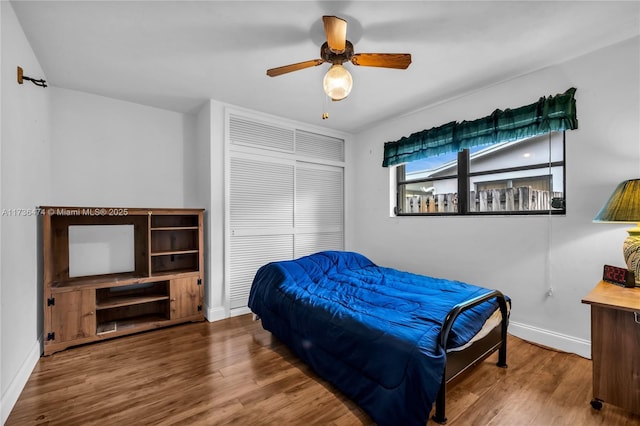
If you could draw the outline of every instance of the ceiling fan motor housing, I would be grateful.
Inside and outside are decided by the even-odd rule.
[[[322,43],[320,55],[322,59],[326,62],[334,64],[342,64],[351,60],[354,54],[354,49],[353,45],[350,41],[346,40],[345,45],[345,50],[341,52],[335,52],[330,49],[327,42]]]

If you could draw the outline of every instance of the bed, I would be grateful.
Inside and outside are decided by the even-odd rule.
[[[426,425],[434,400],[436,404],[434,420],[439,423],[445,423],[445,396],[447,383],[494,352],[499,351],[498,366],[506,367],[506,337],[511,300],[500,292],[460,282],[419,275],[379,266],[356,252],[325,251],[294,260],[268,263],[257,271],[249,294],[249,308],[262,322],[262,326],[283,342],[316,372],[361,406],[378,425]]]

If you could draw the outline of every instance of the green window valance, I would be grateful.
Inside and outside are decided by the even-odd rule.
[[[470,121],[452,122],[436,127],[418,132],[394,142],[388,142],[384,144],[384,154],[383,167],[395,165],[450,152],[455,152],[472,147],[516,140],[556,131],[572,130],[578,128],[578,122],[576,114],[575,88],[570,88],[564,93],[542,98],[532,104],[513,109],[496,110],[489,116]]]

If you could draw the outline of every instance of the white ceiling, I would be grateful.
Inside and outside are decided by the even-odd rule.
[[[353,1],[331,2],[307,1],[42,1],[13,1],[13,7],[50,84],[180,112],[194,112],[207,98],[335,129],[356,132],[377,121],[398,115],[604,47],[640,34],[640,1],[524,1],[407,1]],[[356,53],[411,53],[413,61],[407,71],[347,65],[354,77],[354,87],[348,99],[338,102],[328,101],[322,90],[322,77],[330,65],[326,64],[273,78],[266,76],[266,69],[320,57],[320,46],[324,40],[321,15],[335,15],[348,20],[347,38],[354,43]],[[320,119],[327,107],[330,119]]]

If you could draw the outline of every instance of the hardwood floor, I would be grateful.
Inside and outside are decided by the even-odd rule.
[[[140,425],[145,424],[222,425],[226,424],[259,425],[275,424],[288,425],[328,424],[333,425],[372,425],[372,421],[360,408],[315,374],[248,315],[212,323],[204,322],[178,326],[70,349],[40,359],[5,425]],[[447,402],[448,425],[639,425],[640,417],[605,403],[601,411],[591,409],[591,361],[572,355],[548,350],[509,336],[508,369],[496,368],[497,355],[493,355],[469,375],[448,389]]]

